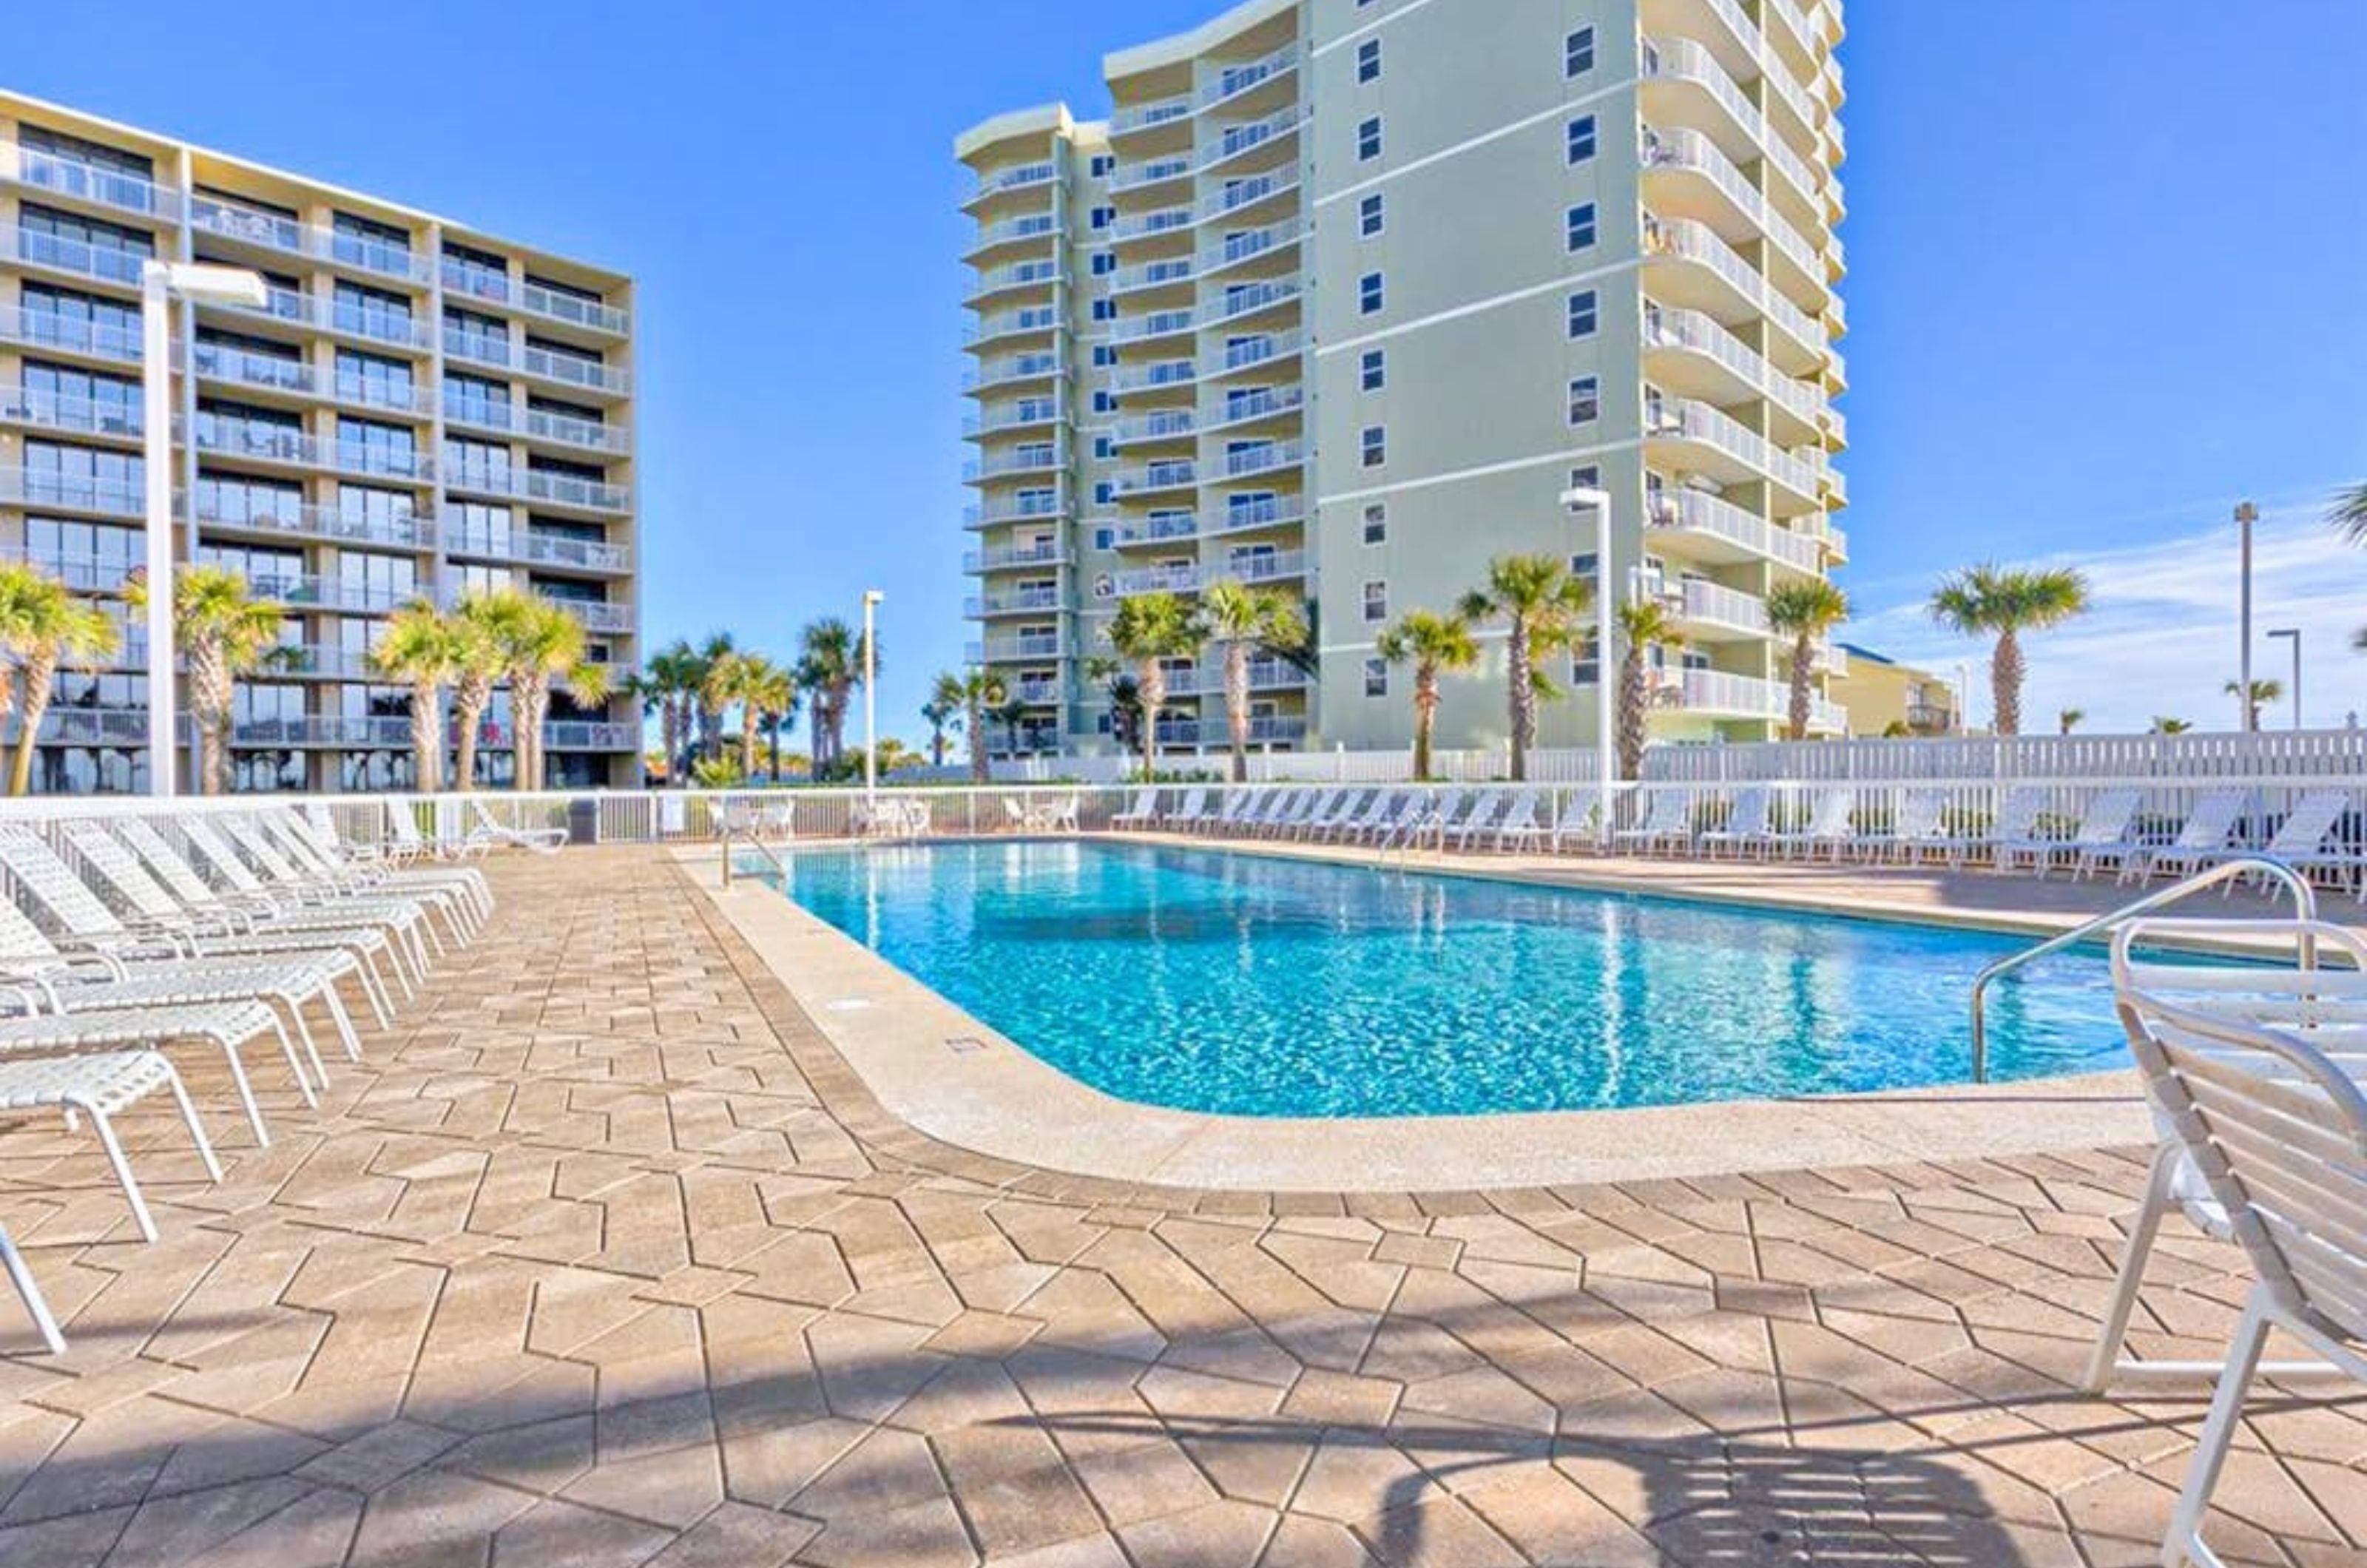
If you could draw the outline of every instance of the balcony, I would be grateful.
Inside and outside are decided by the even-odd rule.
[[[1061,595],[1056,588],[1014,590],[1003,592],[971,596],[965,601],[966,618],[977,619],[1009,615],[1058,613],[1061,607]]]
[[[189,222],[192,229],[237,244],[309,258],[417,284],[428,283],[432,269],[429,256],[408,247],[302,222],[263,209],[216,197],[199,195],[189,202]]]
[[[0,141],[0,180],[44,193],[144,218],[178,221],[181,207],[179,194],[144,178],[8,141]]]
[[[1311,109],[1294,105],[1262,119],[1225,127],[1199,166],[1201,173],[1212,173],[1263,150],[1279,150],[1289,144],[1299,126],[1311,118]]]
[[[28,267],[68,275],[78,280],[95,280],[127,288],[138,288],[148,256],[130,251],[94,246],[30,229],[0,229],[0,259],[12,259]]]
[[[1788,684],[1758,677],[1711,670],[1686,669],[1681,671],[1662,671],[1654,695],[1658,705],[1711,716],[1780,722],[1788,716],[1790,695]],[[1846,728],[1846,716],[1839,705],[1820,696],[1811,699],[1810,728],[1837,734]]]
[[[1021,679],[1007,683],[1007,688],[1013,699],[1024,705],[1056,705],[1064,701],[1061,684],[1058,680]]]
[[[1120,322],[1113,334],[1113,342],[1122,345],[1141,343],[1189,334],[1195,327],[1195,312],[1188,309],[1158,311],[1143,317]]]
[[[1070,561],[1068,549],[1055,542],[992,547],[964,553],[964,571],[971,575],[1005,570],[1065,566]]]
[[[437,470],[435,458],[409,447],[383,446],[365,441],[340,440],[331,449],[333,466],[340,472],[372,479],[387,479],[424,484],[434,481]]]
[[[133,440],[140,438],[145,423],[141,403],[95,400],[38,389],[0,386],[0,423],[85,435]]]
[[[612,600],[555,599],[550,602],[574,614],[590,632],[610,634],[629,633],[634,630],[633,607],[628,603]]]
[[[1303,408],[1305,398],[1303,387],[1293,385],[1224,399],[1207,405],[1203,427],[1212,433],[1266,419],[1298,413]]]
[[[1711,405],[1647,388],[1645,435],[1648,454],[1676,470],[1699,473],[1721,483],[1745,483],[1770,478],[1789,492],[1790,508],[1777,507],[1782,516],[1817,509],[1820,502],[1810,466]],[[1682,444],[1683,451],[1660,456],[1649,450],[1658,444]]]
[[[1121,499],[1191,488],[1197,484],[1197,467],[1194,461],[1179,459],[1150,464],[1144,468],[1122,471],[1115,476],[1114,492]]]
[[[997,312],[963,327],[963,346],[975,351],[1014,338],[1052,334],[1062,329],[1059,312],[1052,306],[1041,305]]]
[[[549,750],[596,751],[639,751],[641,743],[638,727],[629,723],[610,721],[561,720],[546,722],[543,728],[544,744]]]
[[[195,445],[200,452],[214,456],[287,466],[324,467],[323,444],[299,428],[268,422],[212,413],[200,410],[195,417]]]
[[[447,535],[447,553],[594,572],[622,573],[630,570],[630,551],[624,546],[537,531],[514,529],[504,530],[471,529]]]
[[[1222,560],[1163,565],[1118,573],[1113,580],[1114,591],[1121,597],[1158,592],[1192,592],[1216,581],[1229,579],[1251,584],[1297,579],[1306,576],[1307,557],[1301,551],[1262,551],[1239,553]]]
[[[1217,478],[1237,479],[1302,466],[1304,459],[1303,445],[1294,441],[1268,443],[1224,454]]]
[[[1199,531],[1199,520],[1196,515],[1187,514],[1158,516],[1141,522],[1123,524],[1116,527],[1115,542],[1119,548],[1171,544],[1196,536]]]
[[[198,375],[203,378],[304,397],[318,396],[322,383],[319,374],[309,362],[201,341],[191,347],[190,355]]]
[[[236,532],[367,544],[422,550],[433,545],[433,518],[422,513],[402,513],[384,516],[347,515],[335,507],[310,505],[292,499],[278,502],[235,489],[227,494],[239,502],[238,511],[225,508],[225,492],[201,485],[197,507],[198,521],[209,531]]]
[[[966,259],[973,259],[1015,245],[1048,244],[1057,238],[1060,226],[1057,216],[1049,212],[1025,214],[979,225],[964,254]]]
[[[1120,420],[1113,429],[1113,443],[1117,447],[1160,442],[1188,440],[1194,436],[1197,423],[1195,412],[1188,408],[1159,410],[1149,414]]]
[[[1818,310],[1829,291],[1827,262],[1789,222],[1771,210],[1765,198],[1708,135],[1687,128],[1659,128],[1647,125],[1643,132],[1641,153],[1647,205],[1655,215],[1706,221],[1724,235],[1748,230],[1766,238],[1777,260],[1788,264],[1788,281]]]
[[[966,646],[967,661],[971,663],[1035,661],[1058,660],[1062,656],[1063,643],[1058,633],[1051,634],[991,636]]]
[[[511,368],[516,362],[515,346],[509,335],[478,332],[447,326],[443,329],[444,352],[447,357],[474,365],[504,369]]]
[[[1064,357],[1058,353],[1047,352],[1014,355],[985,362],[964,373],[961,378],[962,390],[968,395],[980,395],[1025,383],[1050,380],[1065,374]]]
[[[141,565],[138,560],[81,553],[33,552],[17,545],[0,546],[0,558],[22,561],[63,583],[67,588],[84,594],[111,594],[120,592],[128,576]],[[116,655],[115,668],[133,668],[137,662],[128,660],[133,639],[127,637]],[[144,644],[139,645],[144,661]]]
[[[1687,554],[1717,563],[1763,558],[1803,574],[1820,575],[1823,569],[1823,550],[1814,536],[1776,526],[1725,500],[1691,490],[1662,491],[1651,494],[1647,512],[1648,524],[1656,532],[1682,536],[1688,543]]]
[[[1110,226],[1109,232],[1114,242],[1122,244],[1136,241],[1178,233],[1189,228],[1194,220],[1192,209],[1187,206],[1177,206],[1146,212],[1121,216]]]
[[[980,175],[962,205],[967,209],[999,197],[1049,186],[1059,178],[1058,165],[1052,161],[1045,160]]]
[[[1649,369],[1655,380],[1673,389],[1727,404],[1763,397],[1793,422],[1795,439],[1809,439],[1817,434],[1823,398],[1815,387],[1783,374],[1727,329],[1704,312],[1646,302],[1642,336],[1646,351],[1673,352],[1707,358],[1707,367],[1659,361]]]
[[[520,287],[516,308],[523,312],[562,326],[618,337],[626,335],[630,322],[628,312],[621,308],[527,280]]]
[[[73,511],[136,519],[142,515],[145,499],[140,480],[65,474],[48,469],[0,468],[0,503]]]
[[[1177,359],[1145,365],[1121,367],[1110,378],[1110,387],[1120,394],[1161,390],[1190,386],[1197,376],[1195,362],[1190,359]]]
[[[974,440],[990,438],[1011,432],[1038,428],[1057,423],[1060,416],[1051,400],[1042,400],[1038,405],[992,410],[964,419],[962,427],[964,437]]]
[[[1681,120],[1690,125],[1716,125],[1726,133],[1717,139],[1725,147],[1744,149],[1728,154],[1739,160],[1762,159],[1786,184],[1776,195],[1812,230],[1822,226],[1828,219],[1820,196],[1821,180],[1800,155],[1774,131],[1732,73],[1705,47],[1689,39],[1655,37],[1644,39],[1642,50],[1643,108],[1647,118],[1659,125]]]
[[[538,440],[613,457],[625,456],[629,448],[629,432],[624,427],[528,407],[524,412],[523,432],[529,440]]]
[[[1060,470],[1065,462],[1055,446],[1046,446],[1039,447],[1024,447],[998,453],[983,459],[970,461],[964,466],[963,478],[966,483],[978,483],[1016,477],[1047,475]]]
[[[1125,194],[1141,191],[1147,188],[1189,181],[1195,171],[1195,164],[1189,154],[1176,154],[1136,164],[1121,164],[1107,182],[1112,194]]]
[[[408,717],[310,715],[277,718],[233,720],[231,729],[231,744],[235,748],[258,749],[301,748],[409,749],[412,730]]]
[[[1112,292],[1119,295],[1156,288],[1187,287],[1195,277],[1195,265],[1191,257],[1174,257],[1156,260],[1119,269],[1112,276]]]
[[[468,492],[593,511],[624,513],[630,511],[631,500],[629,488],[569,475],[497,465],[463,463],[452,465],[445,479],[448,488]]]
[[[1202,85],[1195,95],[1197,111],[1204,112],[1240,99],[1270,82],[1274,82],[1297,71],[1300,59],[1296,46],[1285,46],[1258,60],[1222,67],[1214,80]]]
[[[1215,243],[1201,248],[1195,261],[1201,275],[1209,277],[1263,257],[1276,256],[1297,245],[1306,229],[1303,221],[1296,217],[1258,229],[1229,234]]]
[[[1113,141],[1165,126],[1174,126],[1188,118],[1194,113],[1194,102],[1190,96],[1176,96],[1161,100],[1119,107],[1109,118],[1109,133]]]
[[[628,389],[628,374],[620,367],[608,366],[602,362],[527,344],[524,349],[519,362],[525,374],[574,388],[614,396],[623,396]]]
[[[1195,222],[1205,223],[1235,216],[1261,204],[1296,190],[1300,184],[1298,171],[1295,165],[1237,181],[1196,205]]]
[[[1062,263],[1057,254],[1053,257],[1026,260],[983,270],[975,278],[966,303],[976,308],[1006,293],[1052,288],[1063,278]]]
[[[1204,531],[1212,536],[1299,525],[1305,521],[1304,501],[1297,496],[1284,496],[1228,505],[1206,517]]]
[[[1295,330],[1285,333],[1269,333],[1226,345],[1208,372],[1209,377],[1218,378],[1297,355],[1304,343],[1304,333]]]
[[[1212,326],[1231,323],[1284,305],[1294,305],[1301,298],[1301,285],[1296,280],[1277,280],[1229,288],[1208,313],[1207,324]]]
[[[16,307],[0,308],[0,340],[120,364],[137,364],[142,356],[141,333],[136,319],[124,325],[74,319],[51,311]]]
[[[1249,683],[1252,691],[1297,690],[1306,688],[1310,682],[1306,671],[1282,660],[1251,658],[1248,666]],[[1226,690],[1222,662],[1171,674],[1169,687],[1171,695],[1178,697],[1204,696],[1221,697]]]
[[[1684,579],[1671,587],[1667,595],[1669,609],[1693,640],[1716,640],[1738,633],[1747,638],[1761,639],[1772,635],[1764,601],[1757,596],[1701,579]]]
[[[1161,717],[1156,726],[1159,745],[1215,747],[1230,745],[1229,721],[1221,717],[1205,720]],[[1250,716],[1247,739],[1251,745],[1303,741],[1308,732],[1308,720],[1304,715],[1265,715]]]
[[[990,501],[964,508],[964,526],[972,529],[1018,523],[1050,521],[1062,516],[1067,505],[1066,497],[1056,490],[1042,492],[1024,491],[1013,496]]]

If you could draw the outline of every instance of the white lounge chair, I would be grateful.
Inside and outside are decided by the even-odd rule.
[[[1367,819],[1360,823],[1352,837],[1359,844],[1379,845],[1390,840],[1419,805],[1420,797],[1411,791],[1391,791],[1381,797],[1385,803],[1378,810],[1367,813]]]
[[[466,944],[470,933],[459,894],[448,888],[402,888],[352,886],[289,852],[254,818],[230,815],[217,824],[259,876],[265,896],[279,906],[330,908],[358,919],[364,910],[401,922],[401,930],[423,935],[440,957],[447,950],[434,922],[425,918],[431,911],[443,917],[446,930],[456,944]]]
[[[2056,864],[2067,862],[2078,876],[2093,871],[2099,852],[2110,852],[2125,841],[2142,796],[2137,789],[2118,787],[2100,791],[2086,800],[2078,824],[2067,837],[2049,837],[2037,834],[2035,818],[2021,833],[1999,839],[1995,857],[1997,869],[2010,871],[2024,861],[2043,880]]]
[[[2140,847],[2132,843],[2131,836],[2143,798],[2142,791],[2132,788],[2105,790],[2091,800],[2080,826],[2067,848],[2071,857],[2071,870],[2075,880],[2085,880],[2107,863],[2124,869],[2130,852]]]
[[[1344,819],[1352,814],[1362,796],[1360,792],[1353,790],[1334,790],[1320,797],[1318,807],[1295,827],[1290,836],[1302,840],[1313,839],[1336,821]]]
[[[391,886],[401,888],[446,887],[459,890],[473,910],[478,930],[493,913],[493,900],[482,873],[474,867],[402,865],[369,848],[354,845],[336,832],[334,814],[315,805],[304,810],[284,812],[266,819],[266,826],[276,821],[285,838],[307,841],[320,858],[339,874],[366,886]],[[784,801],[767,808],[772,823],[784,837],[793,836],[793,804]]]
[[[2169,1123],[2256,1276],[2167,1531],[2161,1561],[2169,1567],[2223,1562],[2203,1539],[2203,1525],[2271,1331],[2283,1333],[2323,1358],[2327,1368],[2367,1382],[2367,1100],[2357,1078],[2301,1032],[2235,1022],[2211,1013],[2188,1011],[2139,996],[2123,998],[2122,1014],[2150,1098]]]
[[[1138,792],[1131,806],[1113,815],[1108,823],[1113,829],[1145,829],[1157,826],[1160,820],[1158,807],[1161,792],[1155,788],[1146,788]]]
[[[1457,850],[1469,850],[1479,839],[1494,832],[1510,808],[1512,797],[1508,792],[1489,789],[1478,795],[1472,806],[1447,832],[1446,838]]]
[[[1185,791],[1175,807],[1161,818],[1161,826],[1171,830],[1188,832],[1202,830],[1213,820],[1207,806],[1207,792],[1204,789],[1195,788]]]
[[[479,842],[521,848],[540,853],[554,853],[567,841],[568,830],[562,828],[532,829],[514,827],[499,822],[481,801],[469,802],[470,817],[470,839]]]
[[[1386,818],[1391,804],[1398,797],[1395,791],[1376,791],[1365,800],[1363,806],[1326,829],[1326,837],[1343,843],[1357,840],[1376,823]]]
[[[1244,789],[1234,789],[1227,794],[1221,809],[1209,818],[1206,827],[1213,835],[1236,836],[1245,831],[1263,800],[1259,792]]]
[[[66,1343],[28,1266],[4,1226],[0,1226],[0,1269],[4,1269],[48,1351],[52,1354],[63,1354]]]
[[[1577,843],[1591,848],[1597,840],[1596,819],[1602,798],[1593,791],[1574,789],[1567,796],[1546,836],[1546,846],[1550,853],[1564,853],[1566,843]]]
[[[1797,829],[1767,831],[1763,836],[1770,850],[1802,853],[1813,861],[1819,851],[1828,851],[1837,864],[1853,838],[1853,819],[1858,798],[1857,789],[1844,786],[1820,790],[1806,823]]]
[[[413,978],[424,978],[427,971],[424,913],[418,905],[388,901],[312,901],[308,889],[293,885],[284,864],[251,867],[212,820],[190,817],[178,824],[181,834],[201,873],[210,874],[216,885],[245,907],[257,911],[274,931],[377,929],[388,933],[391,953],[407,960]]]
[[[1884,861],[1895,858],[1902,863],[1919,863],[1928,851],[1935,851],[1954,856],[1955,848],[1942,827],[1945,801],[1935,790],[1914,790],[1898,800],[1890,822],[1880,831],[1853,833],[1847,846],[1872,861]]]
[[[1492,831],[1492,844],[1499,852],[1507,851],[1517,841],[1535,841],[1543,837],[1545,829],[1537,818],[1542,801],[1540,790],[1527,789],[1515,792]]]
[[[1993,869],[2008,869],[2007,861],[2012,850],[2033,848],[2051,851],[2056,841],[2037,837],[2037,825],[2046,807],[2046,793],[2033,786],[2017,786],[2009,790],[1998,807],[1987,830],[1966,840],[1963,848],[1968,853],[1976,850],[1985,852]]]
[[[1738,860],[1747,852],[1764,854],[1770,842],[1771,792],[1763,786],[1750,786],[1739,791],[1725,821],[1719,828],[1700,833],[1697,841],[1703,852],[1714,860],[1721,850],[1730,851]]]
[[[2124,862],[2123,879],[2156,874],[2186,875],[2204,869],[2221,856],[2252,799],[2252,789],[2246,787],[2211,791],[2198,799],[2172,838],[2166,843],[2143,848]]]
[[[1247,825],[1250,834],[1254,837],[1267,837],[1279,833],[1287,823],[1305,809],[1312,798],[1314,792],[1292,789],[1277,792],[1252,815]]]
[[[1637,827],[1615,829],[1612,835],[1614,848],[1632,846],[1650,854],[1665,846],[1687,852],[1696,843],[1693,824],[1693,795],[1688,790],[1667,788],[1651,791],[1647,801],[1645,820]]]
[[[2335,873],[2357,887],[2362,899],[2367,899],[2367,878],[2362,878],[2361,852],[2347,846],[2327,844],[2352,807],[2349,791],[2327,789],[2305,794],[2281,820],[2263,852],[2304,872]],[[2214,858],[2216,862],[2231,858],[2227,852]]]
[[[210,1179],[219,1181],[222,1173],[195,1108],[177,1072],[162,1054],[149,1048],[51,1057],[0,1058],[0,1115],[51,1111],[64,1115],[70,1126],[76,1116],[87,1116],[118,1182],[143,1242],[158,1239],[155,1224],[113,1127],[113,1116],[159,1089],[169,1090]]]

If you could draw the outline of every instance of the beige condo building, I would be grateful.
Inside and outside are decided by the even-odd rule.
[[[178,302],[173,309],[176,555],[232,569],[289,609],[284,653],[239,688],[231,738],[238,788],[335,790],[397,788],[411,781],[407,691],[373,682],[367,656],[391,610],[423,594],[447,604],[470,587],[513,584],[569,604],[585,621],[596,657],[628,669],[638,661],[630,279],[398,205],[23,96],[0,93],[0,552],[33,560],[121,612],[120,583],[144,558],[140,276],[149,259],[213,262],[260,272],[270,292],[260,309]],[[142,789],[146,783],[144,641],[130,621],[122,652],[107,670],[65,673],[43,732],[34,787],[54,793]],[[639,784],[639,724],[628,699],[585,709],[559,697],[546,736],[549,783],[569,785]],[[503,692],[481,735],[486,782],[507,780],[512,737]]]
[[[1376,660],[1376,633],[1407,609],[1448,610],[1498,554],[1549,551],[1619,593],[1659,597],[1683,640],[1657,654],[1655,732],[1672,739],[1770,736],[1784,715],[1786,651],[1766,625],[1766,591],[1845,561],[1841,354],[1839,0],[1249,0],[1188,33],[1107,56],[1108,117],[1080,122],[1060,104],[998,116],[961,135],[955,151],[969,170],[972,507],[966,520],[974,658],[1002,672],[1026,715],[1013,735],[1018,750],[1090,750],[1109,744],[1109,705],[1093,669],[1115,604],[1129,594],[1236,578],[1303,593],[1314,610],[1319,672],[1259,660],[1252,739],[1263,746],[1399,747],[1410,739],[1409,675]],[[1221,684],[1212,660],[1177,662],[1161,740],[1179,749],[1224,743]],[[1500,639],[1488,644],[1496,665],[1449,685],[1440,743],[1495,745],[1504,737]],[[1585,694],[1546,710],[1545,744],[1590,740],[1595,705]],[[1561,505],[1573,485],[1613,495],[1606,561],[1596,518]],[[1596,663],[1590,645],[1561,673],[1591,689]],[[1837,734],[1844,716],[1820,695],[1816,727]]]

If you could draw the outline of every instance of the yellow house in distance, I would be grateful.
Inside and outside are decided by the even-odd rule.
[[[1860,737],[1892,735],[1937,736],[1954,733],[1962,727],[1954,692],[1945,679],[1862,647],[1846,644],[1847,670],[1830,681],[1831,696],[1846,712],[1849,734]]]

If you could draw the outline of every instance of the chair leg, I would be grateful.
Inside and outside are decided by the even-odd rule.
[[[2269,1328],[2270,1300],[2265,1287],[2256,1286],[2248,1298],[2174,1512],[2161,1556],[2165,1568],[2183,1568],[2186,1563],[2216,1562],[2201,1541],[2201,1525],[2234,1438],[2245,1395],[2263,1351]]]
[[[236,1092],[243,1112],[259,1148],[269,1146],[270,1139],[243,1065],[235,1044],[224,1040],[221,1043]]]
[[[319,995],[331,1015],[339,1039],[349,1061],[361,1060],[360,1047],[355,1026],[337,991],[334,981],[323,985]]]
[[[143,1242],[153,1243],[158,1238],[155,1225],[104,1107],[84,1100],[79,1105],[89,1117],[103,1150],[113,1169]]]
[[[0,1268],[4,1268],[50,1353],[63,1354],[66,1348],[66,1343],[28,1265],[4,1227],[0,1227]]]
[[[2156,1149],[2142,1202],[2126,1241],[2105,1317],[2088,1365],[2083,1386],[2091,1393],[2101,1393],[2110,1385],[2138,1297],[2146,1266],[2169,1204],[2171,1185],[2183,1146],[2165,1141]]]
[[[176,1070],[167,1060],[165,1064],[166,1082],[200,1159],[211,1180],[219,1182],[222,1176],[221,1167],[194,1105]]]

